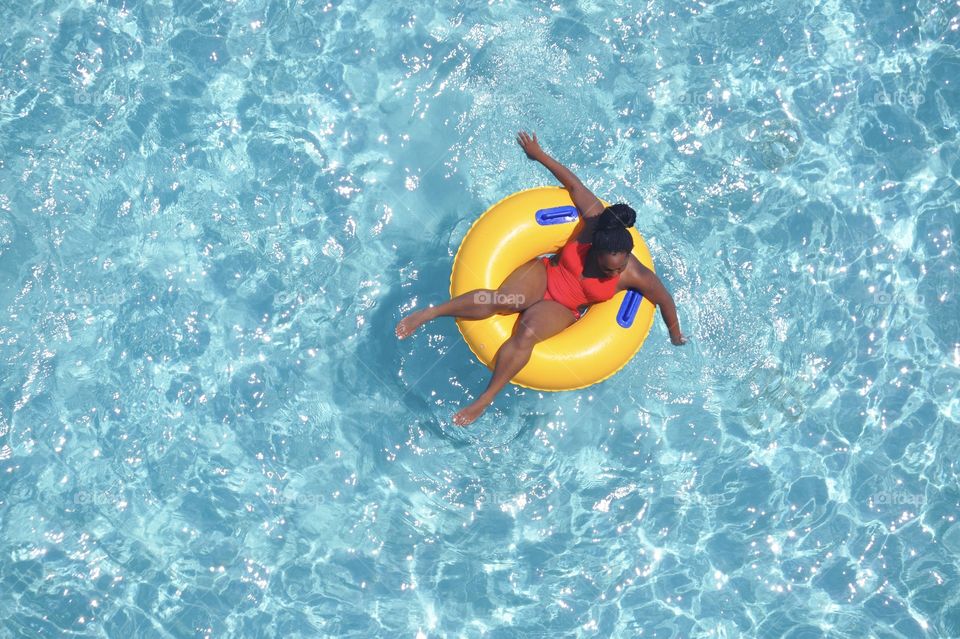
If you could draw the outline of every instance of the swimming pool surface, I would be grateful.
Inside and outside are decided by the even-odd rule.
[[[46,0],[2,3],[0,76],[0,637],[693,637],[886,638],[960,637],[960,255],[960,2],[820,1],[387,2]],[[585,390],[551,395],[509,386],[477,424],[458,430],[449,418],[484,389],[489,371],[473,359],[451,319],[440,319],[400,342],[393,327],[409,309],[446,300],[452,256],[473,219],[505,194],[554,181],[513,142],[520,128],[537,132],[545,149],[574,170],[601,198],[631,203],[691,343],[674,348],[659,317],[641,353],[615,378]]]

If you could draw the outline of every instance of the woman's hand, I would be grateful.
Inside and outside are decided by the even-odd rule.
[[[688,340],[682,333],[683,332],[678,332],[676,336],[671,336],[671,340],[672,344],[676,346],[680,346],[686,344]]]
[[[532,137],[524,131],[520,131],[517,136],[517,141],[529,159],[537,161],[541,161],[545,154],[538,142],[535,132]]]
[[[535,133],[532,137],[524,131],[517,133],[517,141],[529,159],[539,162],[545,166],[568,191],[572,201],[582,217],[586,218],[599,216],[604,207],[602,203],[589,189],[585,187],[576,175],[545,152],[540,146]]]

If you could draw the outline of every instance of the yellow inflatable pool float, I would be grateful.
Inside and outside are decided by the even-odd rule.
[[[451,298],[476,289],[497,289],[514,269],[534,257],[556,252],[581,229],[581,222],[567,190],[561,187],[540,187],[514,193],[495,204],[474,223],[465,236],[454,259],[451,277]],[[535,345],[527,365],[511,380],[513,384],[541,391],[557,391],[583,388],[607,379],[621,369],[639,351],[652,325],[655,306],[635,290],[618,292],[611,300],[592,305],[580,319],[560,333]],[[467,344],[478,359],[492,370],[497,349],[511,336],[519,314],[493,316],[482,320],[457,319],[457,325]],[[647,244],[634,228],[628,228],[634,240],[633,255],[649,269],[655,270]]]

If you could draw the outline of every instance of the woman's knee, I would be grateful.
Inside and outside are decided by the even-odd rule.
[[[529,323],[521,319],[518,325],[515,336],[520,343],[533,345],[540,341],[536,328]]]

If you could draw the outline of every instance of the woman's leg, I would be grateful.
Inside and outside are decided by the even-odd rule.
[[[496,313],[507,314],[523,311],[543,298],[546,287],[546,268],[539,259],[533,259],[516,268],[504,281],[497,290],[485,289],[477,289],[458,296],[436,307],[431,307],[410,313],[397,324],[395,331],[398,338],[403,339],[411,334],[423,324],[440,316],[450,316],[473,320],[484,319]]]
[[[522,313],[513,335],[501,346],[496,355],[493,374],[486,390],[469,406],[456,413],[453,418],[455,424],[462,426],[472,423],[486,408],[500,391],[528,362],[534,345],[558,333],[576,321],[572,312],[557,302],[550,300],[540,300]]]

